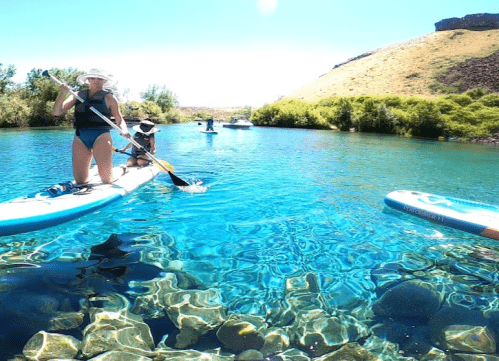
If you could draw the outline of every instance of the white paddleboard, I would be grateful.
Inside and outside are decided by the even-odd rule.
[[[82,187],[75,187],[73,182],[64,182],[42,191],[8,201],[0,204],[0,236],[10,235],[38,230],[54,226],[69,221],[96,210],[123,197],[145,183],[151,180],[159,173],[159,169],[153,165],[143,167],[113,167],[113,173],[115,181],[111,184],[103,184],[98,175],[96,167],[92,168],[91,172],[92,176],[88,184]]]
[[[386,195],[384,200],[387,205],[393,208],[424,219],[447,226],[471,233],[499,240],[499,206],[471,201],[455,198],[414,191],[404,190],[397,190]]]

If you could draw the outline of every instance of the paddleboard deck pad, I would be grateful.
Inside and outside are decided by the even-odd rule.
[[[499,206],[482,203],[455,198],[414,191],[404,190],[397,190],[386,195],[384,200],[387,205],[397,210],[437,223],[450,227],[471,233],[494,239],[499,240]]]
[[[112,184],[103,184],[95,166],[91,170],[90,181],[84,185],[76,185],[71,181],[60,183],[41,191],[0,203],[0,236],[4,236],[33,231],[51,227],[75,219],[105,206],[125,196],[143,184],[151,180],[160,172],[156,166],[150,165],[145,167],[127,167],[121,166],[113,168],[113,176],[115,180]]]

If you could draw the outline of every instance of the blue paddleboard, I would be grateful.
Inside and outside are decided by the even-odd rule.
[[[397,190],[386,195],[384,200],[387,205],[395,209],[439,224],[486,237],[499,240],[499,206],[482,203],[455,198],[414,191],[404,190]]]

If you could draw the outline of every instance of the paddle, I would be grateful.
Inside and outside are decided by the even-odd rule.
[[[168,162],[164,160],[158,159],[156,160],[163,165],[166,168],[173,174],[174,172],[174,167]],[[137,156],[133,155],[132,153],[128,153],[120,150],[114,147],[113,146],[113,151],[128,155],[134,158],[138,159]],[[166,172],[163,168],[159,167],[158,167],[161,171],[166,173]],[[151,160],[149,160],[143,159],[150,163],[153,161]]]
[[[129,138],[129,141],[135,146],[145,152],[146,155],[154,161],[155,165],[169,174],[172,181],[176,186],[189,186],[189,183],[174,175],[162,162],[164,162],[157,159],[149,152],[137,142],[133,138]],[[120,132],[121,136],[125,134],[122,129],[115,124],[109,119],[92,106],[91,105],[90,110],[91,110],[115,129]],[[44,76],[49,77],[57,83],[61,85],[63,84],[61,81],[49,73],[47,69],[41,74]],[[81,98],[78,94],[70,89],[68,89],[71,94],[77,98],[80,102],[84,103],[86,101]]]

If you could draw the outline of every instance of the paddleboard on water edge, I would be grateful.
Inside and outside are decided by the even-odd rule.
[[[441,196],[422,192],[403,190],[397,190],[386,195],[384,200],[387,205],[393,208],[424,219],[450,227],[471,233],[494,239],[499,240],[499,206],[450,197]]]
[[[209,131],[203,130],[200,132],[207,134],[218,134],[218,132],[214,131]]]
[[[153,165],[143,167],[127,167],[121,166],[112,168],[115,181],[111,184],[103,184],[97,172],[97,167],[92,167],[90,182],[83,186],[77,186],[71,181],[60,183],[41,191],[0,203],[0,236],[4,236],[33,231],[51,227],[69,221],[96,210],[123,197],[145,183],[151,180],[159,173],[159,169]]]

